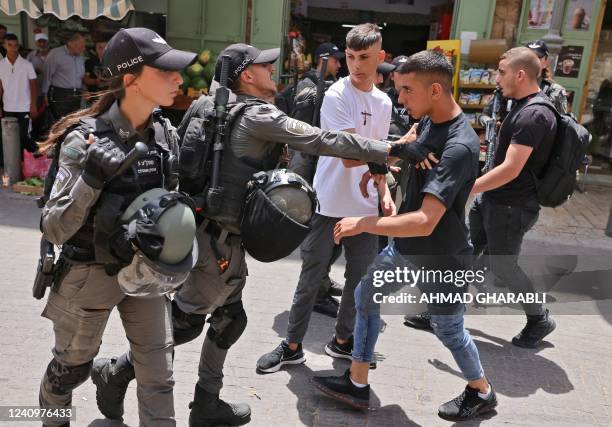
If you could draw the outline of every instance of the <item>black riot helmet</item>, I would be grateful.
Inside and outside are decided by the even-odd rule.
[[[316,194],[307,181],[297,174],[283,169],[272,170],[272,171],[255,173],[248,185],[248,191],[241,228],[242,241],[246,251],[254,258],[263,262],[272,262],[287,256],[300,245],[310,230],[311,219],[318,205]]]

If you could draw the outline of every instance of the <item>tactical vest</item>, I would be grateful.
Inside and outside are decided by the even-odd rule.
[[[130,203],[140,194],[153,188],[159,188],[174,189],[177,183],[176,158],[173,154],[173,148],[174,142],[167,131],[165,119],[155,114],[154,119],[154,143],[147,141],[149,152],[122,175],[116,177],[106,184],[96,204],[92,207],[84,224],[64,245],[62,249],[66,256],[82,262],[94,262],[104,264],[124,264],[115,257],[110,249],[109,238],[117,226],[117,220]],[[85,138],[92,132],[99,139],[108,138],[126,153],[130,150],[129,146],[120,140],[109,123],[99,118],[83,118],[74,130],[81,132]]]
[[[253,177],[254,173],[275,169],[282,151],[281,143],[268,155],[257,158],[243,156],[239,157],[235,154],[232,145],[231,130],[233,124],[246,109],[251,106],[267,104],[263,100],[249,99],[231,106],[228,121],[230,131],[225,133],[224,147],[219,175],[219,184],[223,189],[223,198],[220,212],[215,215],[207,214],[205,207],[202,213],[204,217],[214,221],[231,233],[240,234],[240,228],[247,192],[247,184]]]

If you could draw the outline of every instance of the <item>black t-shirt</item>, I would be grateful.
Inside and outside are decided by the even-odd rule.
[[[411,168],[405,198],[399,210],[399,214],[420,210],[425,194],[431,194],[443,202],[447,209],[440,221],[430,236],[423,237],[397,238],[394,243],[401,254],[408,255],[436,255],[432,259],[432,263],[443,262],[444,256],[471,255],[472,249],[465,221],[465,206],[474,183],[478,175],[478,165],[480,145],[479,138],[471,126],[465,115],[462,113],[450,121],[435,124],[428,118],[421,119],[417,130],[418,138],[417,143],[422,144],[432,151],[439,160],[438,164],[430,170]]]
[[[528,96],[515,102],[512,110],[504,120],[499,131],[498,142],[494,157],[494,167],[502,164],[505,159],[510,144],[518,144],[533,147],[533,151],[517,178],[496,189],[484,193],[485,198],[495,203],[515,206],[530,207],[538,207],[535,183],[532,173],[537,177],[541,176],[548,161],[557,130],[557,123],[555,114],[549,107],[542,105],[533,105],[525,106],[529,100],[535,96],[545,97],[541,91],[537,94]]]
[[[85,71],[89,77],[97,78],[96,69],[101,66],[101,60],[97,57],[93,57],[85,60]],[[88,91],[93,92],[97,91],[101,89],[96,85],[88,85],[87,87]]]

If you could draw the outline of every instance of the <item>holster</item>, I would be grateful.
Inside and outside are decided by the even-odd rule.
[[[32,291],[34,299],[42,299],[45,295],[47,287],[57,290],[69,270],[69,264],[65,257],[60,255],[56,263],[53,245],[42,237],[41,242],[41,252],[34,283]]]

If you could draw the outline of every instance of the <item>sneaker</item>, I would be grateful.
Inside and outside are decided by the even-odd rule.
[[[344,286],[341,284],[330,278],[330,284],[328,292],[331,296],[341,297],[342,295]]]
[[[537,348],[541,344],[544,337],[545,337],[555,330],[556,324],[553,319],[549,317],[549,311],[547,308],[543,317],[537,320],[528,319],[527,324],[519,334],[512,339],[512,344],[519,347],[526,348]]]
[[[497,405],[496,395],[491,385],[491,393],[487,399],[481,398],[478,394],[478,389],[472,388],[468,385],[460,395],[454,399],[441,405],[438,414],[443,419],[451,421],[461,421],[470,419],[482,414],[492,411]]]
[[[325,352],[330,356],[336,358],[341,358],[345,359],[352,360],[353,339],[352,335],[347,342],[343,344],[337,343],[335,334],[330,341],[325,347]]]
[[[368,409],[369,405],[370,389],[370,385],[360,388],[354,385],[350,378],[350,369],[347,369],[343,376],[318,377],[318,376],[313,377],[313,384],[320,391],[336,400],[340,401],[359,409]]]
[[[339,306],[339,304],[330,294],[326,294],[321,298],[317,298],[317,299],[313,308],[313,311],[336,319]]]
[[[431,317],[428,312],[424,312],[416,315],[408,315],[404,316],[404,326],[411,327],[417,329],[425,330],[433,332],[433,329],[431,325]]]
[[[257,362],[256,371],[260,373],[270,373],[277,372],[284,365],[300,364],[306,361],[302,348],[302,343],[298,344],[298,348],[294,351],[290,349],[286,340],[283,340],[279,346],[271,352],[267,353],[260,357]]]

